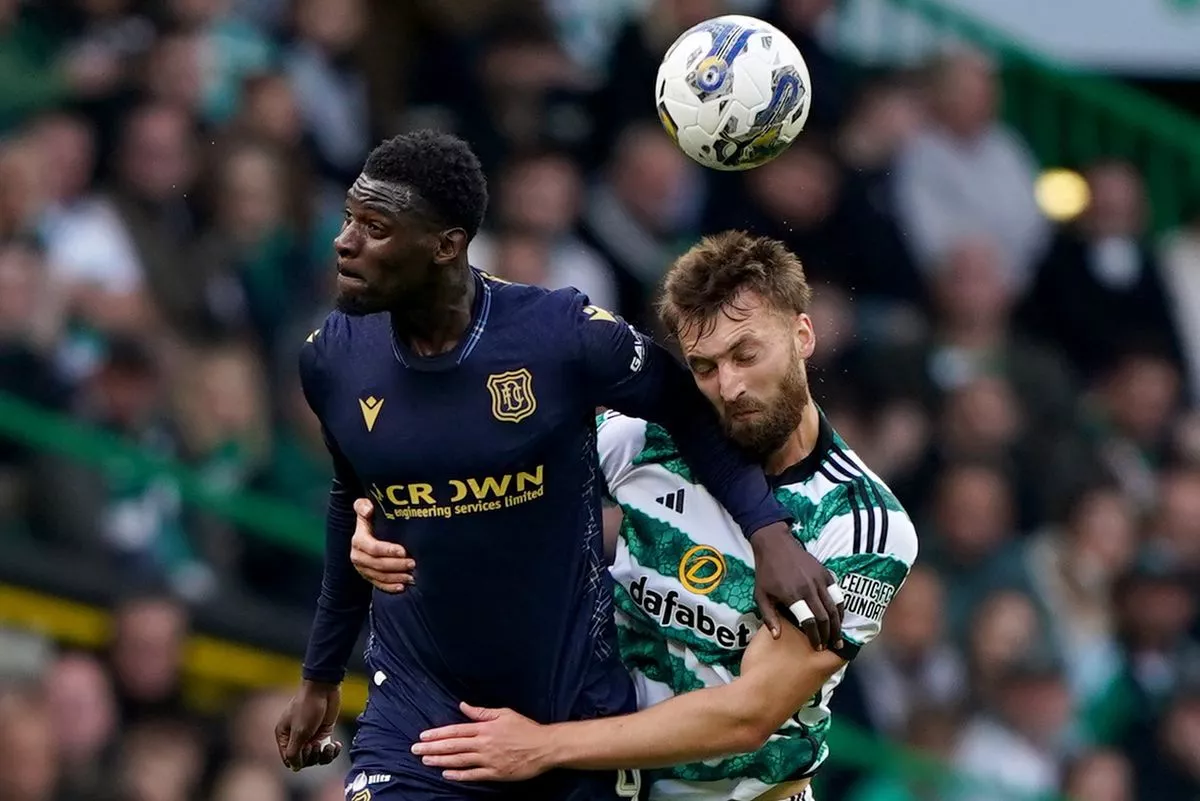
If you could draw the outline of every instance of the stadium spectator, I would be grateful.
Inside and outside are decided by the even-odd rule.
[[[50,706],[40,688],[33,686],[0,689],[0,732],[7,746],[0,751],[0,797],[14,801],[54,801],[62,773],[58,742],[55,736]]]
[[[955,750],[954,763],[978,780],[992,779],[994,789],[968,788],[964,797],[979,801],[1004,798],[1005,790],[1032,793],[1053,792],[1059,785],[1060,775],[1067,753],[1072,715],[1071,696],[1058,667],[1030,657],[1007,666],[998,677],[995,698],[989,709],[968,723]]]
[[[1028,595],[1020,591],[1005,588],[991,592],[975,607],[966,636],[971,683],[976,709],[983,710],[996,707],[1005,675],[1010,668],[1025,659],[1042,639],[1044,631],[1033,602]]]
[[[187,801],[199,790],[205,763],[204,741],[196,726],[181,720],[158,719],[134,724],[125,733],[120,748],[116,773],[116,793],[126,801]]]
[[[1170,306],[1171,317],[1178,327],[1181,351],[1186,362],[1190,402],[1195,403],[1200,397],[1200,307],[1200,285],[1196,284],[1200,276],[1200,214],[1193,214],[1188,224],[1168,234],[1162,241],[1159,254],[1166,299]]]
[[[184,641],[188,632],[189,622],[187,614],[179,602],[164,596],[146,595],[126,601],[114,614],[114,629],[109,652],[122,727],[148,722],[152,724],[183,717],[183,686],[181,673]],[[149,728],[147,736],[148,743],[154,739]],[[181,736],[181,741],[191,741],[191,736]]]
[[[967,461],[949,465],[940,473],[932,495],[929,517],[924,526],[927,562],[942,571],[946,591],[948,628],[954,638],[962,642],[968,630],[968,618],[992,589],[1008,584],[1016,565],[1012,544],[1015,513],[1010,482],[1001,468],[988,462]]]
[[[66,654],[56,660],[45,679],[45,687],[62,767],[62,783],[68,796],[87,798],[102,794],[112,770],[113,747],[118,733],[117,707],[111,680],[102,663],[94,657],[86,654]]]
[[[1114,483],[1101,483],[1082,489],[1065,509],[1060,522],[1036,533],[1023,543],[1022,566],[1024,574],[1022,582],[1038,605],[1045,628],[1049,632],[1077,700],[1086,705],[1106,693],[1120,667],[1120,652],[1117,640],[1117,623],[1111,599],[1117,580],[1130,569],[1137,553],[1138,519],[1134,507]]]
[[[573,286],[585,292],[592,302],[605,308],[617,308],[619,304],[614,276],[607,262],[596,252],[581,241],[575,232],[584,199],[583,177],[577,165],[568,156],[549,153],[517,158],[504,167],[495,186],[494,211],[491,222],[499,233],[511,230],[546,238],[553,257],[547,261],[545,274],[535,283],[554,288]],[[498,242],[494,234],[484,231],[470,243],[471,262],[488,271],[495,261]]]
[[[1114,355],[1111,365],[1096,383],[1095,390],[1083,399],[1078,426],[1083,435],[1082,450],[1069,451],[1070,442],[1060,442],[1064,461],[1055,469],[1072,471],[1076,475],[1108,474],[1116,477],[1125,492],[1144,510],[1152,507],[1157,490],[1156,469],[1168,460],[1174,449],[1174,425],[1181,398],[1181,380],[1177,364],[1159,350],[1133,346]]]
[[[1181,352],[1171,304],[1167,299],[1157,253],[1146,241],[1147,213],[1145,191],[1141,178],[1130,164],[1115,161],[1095,163],[1086,172],[1092,202],[1076,224],[1059,231],[1026,300],[1022,318],[1033,335],[1057,343],[1069,362],[1087,381],[1094,378],[1109,365],[1112,354],[1128,347],[1130,338],[1158,349],[1177,361]],[[1110,322],[1119,313],[1125,331],[1116,336]]]
[[[1169,707],[1156,735],[1143,742],[1136,752],[1140,758],[1139,773],[1139,786],[1148,798],[1163,798],[1190,794],[1200,782],[1200,693],[1193,686],[1179,693],[1173,705]]]
[[[840,690],[839,714],[898,737],[913,726],[915,714],[928,707],[951,708],[966,700],[964,694],[968,685],[965,668],[959,652],[945,635],[945,597],[940,576],[930,568],[918,566],[910,574],[903,592],[896,597],[892,608],[902,610],[890,614],[878,647],[865,653]]]
[[[617,278],[619,306],[633,322],[648,318],[645,312],[655,287],[680,247],[690,225],[689,216],[695,209],[698,176],[683,154],[662,136],[657,123],[635,124],[623,132],[617,140],[612,161],[600,182],[594,186],[587,200],[582,221],[582,240],[612,264]]]
[[[987,236],[999,244],[1002,279],[1016,296],[1023,294],[1033,279],[1049,230],[1033,199],[1034,161],[1023,141],[997,118],[1000,90],[992,62],[976,52],[957,52],[943,58],[931,72],[926,92],[931,124],[902,151],[896,169],[896,202],[901,224],[920,269],[933,270],[963,236]]]
[[[321,176],[332,183],[349,185],[370,148],[370,119],[367,104],[367,86],[363,74],[354,65],[352,55],[366,25],[363,0],[299,0],[295,5],[295,21],[298,37],[282,58]]]
[[[1072,761],[1067,767],[1062,790],[1063,796],[1071,801],[1133,801],[1135,797],[1133,774],[1129,760],[1123,755],[1114,751],[1098,750],[1084,753]]]

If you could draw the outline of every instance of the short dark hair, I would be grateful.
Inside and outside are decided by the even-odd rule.
[[[682,329],[699,324],[701,333],[715,325],[717,314],[731,311],[736,298],[744,289],[758,294],[779,311],[802,314],[808,310],[812,294],[799,258],[781,242],[770,238],[754,236],[742,231],[727,231],[704,238],[675,261],[664,279],[664,291],[658,306],[660,319],[669,333],[678,338]]]
[[[362,173],[370,178],[407,186],[416,192],[442,222],[462,227],[472,239],[481,226],[488,202],[487,183],[479,160],[466,142],[452,134],[431,130],[417,130],[390,138],[379,145],[369,154]]]

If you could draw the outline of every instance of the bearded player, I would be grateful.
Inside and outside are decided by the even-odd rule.
[[[790,514],[772,495],[761,469],[725,440],[718,420],[679,364],[664,350],[574,290],[555,292],[497,281],[471,268],[466,251],[483,218],[488,191],[478,160],[465,143],[450,135],[426,131],[396,136],[375,149],[347,195],[344,223],[336,239],[338,307],[300,350],[300,370],[305,396],[321,423],[334,465],[323,584],[303,666],[304,683],[276,726],[281,759],[295,769],[332,759],[339,747],[327,739],[339,710],[339,688],[350,653],[369,614],[370,635],[366,658],[374,680],[350,755],[357,776],[348,786],[353,799],[605,799],[629,795],[629,774],[606,771],[552,771],[521,786],[455,784],[410,753],[421,730],[465,720],[458,705],[464,700],[513,709],[545,724],[633,711],[635,688],[619,662],[602,548],[600,491],[593,412],[601,404],[661,422],[674,434],[702,482],[729,510],[763,562],[779,572],[759,577],[764,614],[774,614],[774,602],[806,604],[827,623],[819,641],[834,637],[840,613],[826,589],[827,571],[790,536]],[[349,562],[354,499],[370,495],[377,506],[381,538],[405,545],[420,565],[420,582],[405,594],[374,593]]]
[[[794,534],[838,579],[846,600],[841,646],[818,650],[791,624],[777,640],[763,630],[752,599],[756,560],[728,513],[696,480],[689,463],[664,430],[645,421],[610,412],[599,419],[598,447],[608,492],[624,513],[611,572],[616,584],[616,614],[622,659],[636,681],[640,712],[601,720],[539,725],[509,710],[463,706],[474,722],[425,731],[413,751],[454,781],[518,780],[558,767],[652,769],[651,799],[741,800],[810,799],[809,779],[826,758],[831,696],[857,652],[877,635],[888,604],[905,579],[918,552],[914,526],[893,495],[833,430],[808,393],[805,364],[816,343],[807,313],[810,293],[800,262],[778,242],[734,232],[705,239],[676,262],[667,276],[661,318],[679,341],[696,384],[719,413],[730,436],[761,459],[777,497],[795,517]],[[353,558],[366,578],[385,585],[398,580],[361,515]]]

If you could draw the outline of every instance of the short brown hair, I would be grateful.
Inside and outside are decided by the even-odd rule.
[[[729,313],[738,294],[746,290],[756,293],[779,311],[802,314],[808,310],[812,294],[799,258],[778,240],[751,235],[743,231],[727,231],[705,237],[675,261],[665,277],[663,293],[658,305],[659,317],[668,332],[678,338],[682,329],[699,323],[702,333],[714,326],[717,313]]]

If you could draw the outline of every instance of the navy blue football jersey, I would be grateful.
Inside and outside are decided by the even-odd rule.
[[[747,532],[786,518],[758,468],[725,441],[715,414],[680,363],[658,345],[575,290],[552,291],[502,282],[478,272],[473,322],[454,350],[435,357],[418,357],[393,335],[388,314],[351,317],[335,311],[302,348],[301,373],[307,399],[321,421],[336,470],[329,511],[325,576],[305,662],[306,679],[339,682],[369,607],[371,632],[366,660],[374,674],[369,709],[377,703],[402,752],[422,729],[461,720],[457,701],[515,710],[544,723],[626,712],[634,702],[631,684],[617,657],[608,573],[603,562],[600,501],[603,490],[595,446],[594,411],[602,405],[665,425],[698,475]],[[398,595],[374,591],[354,571],[348,557],[356,497],[373,499],[377,537],[402,543],[416,561],[416,584]]]

